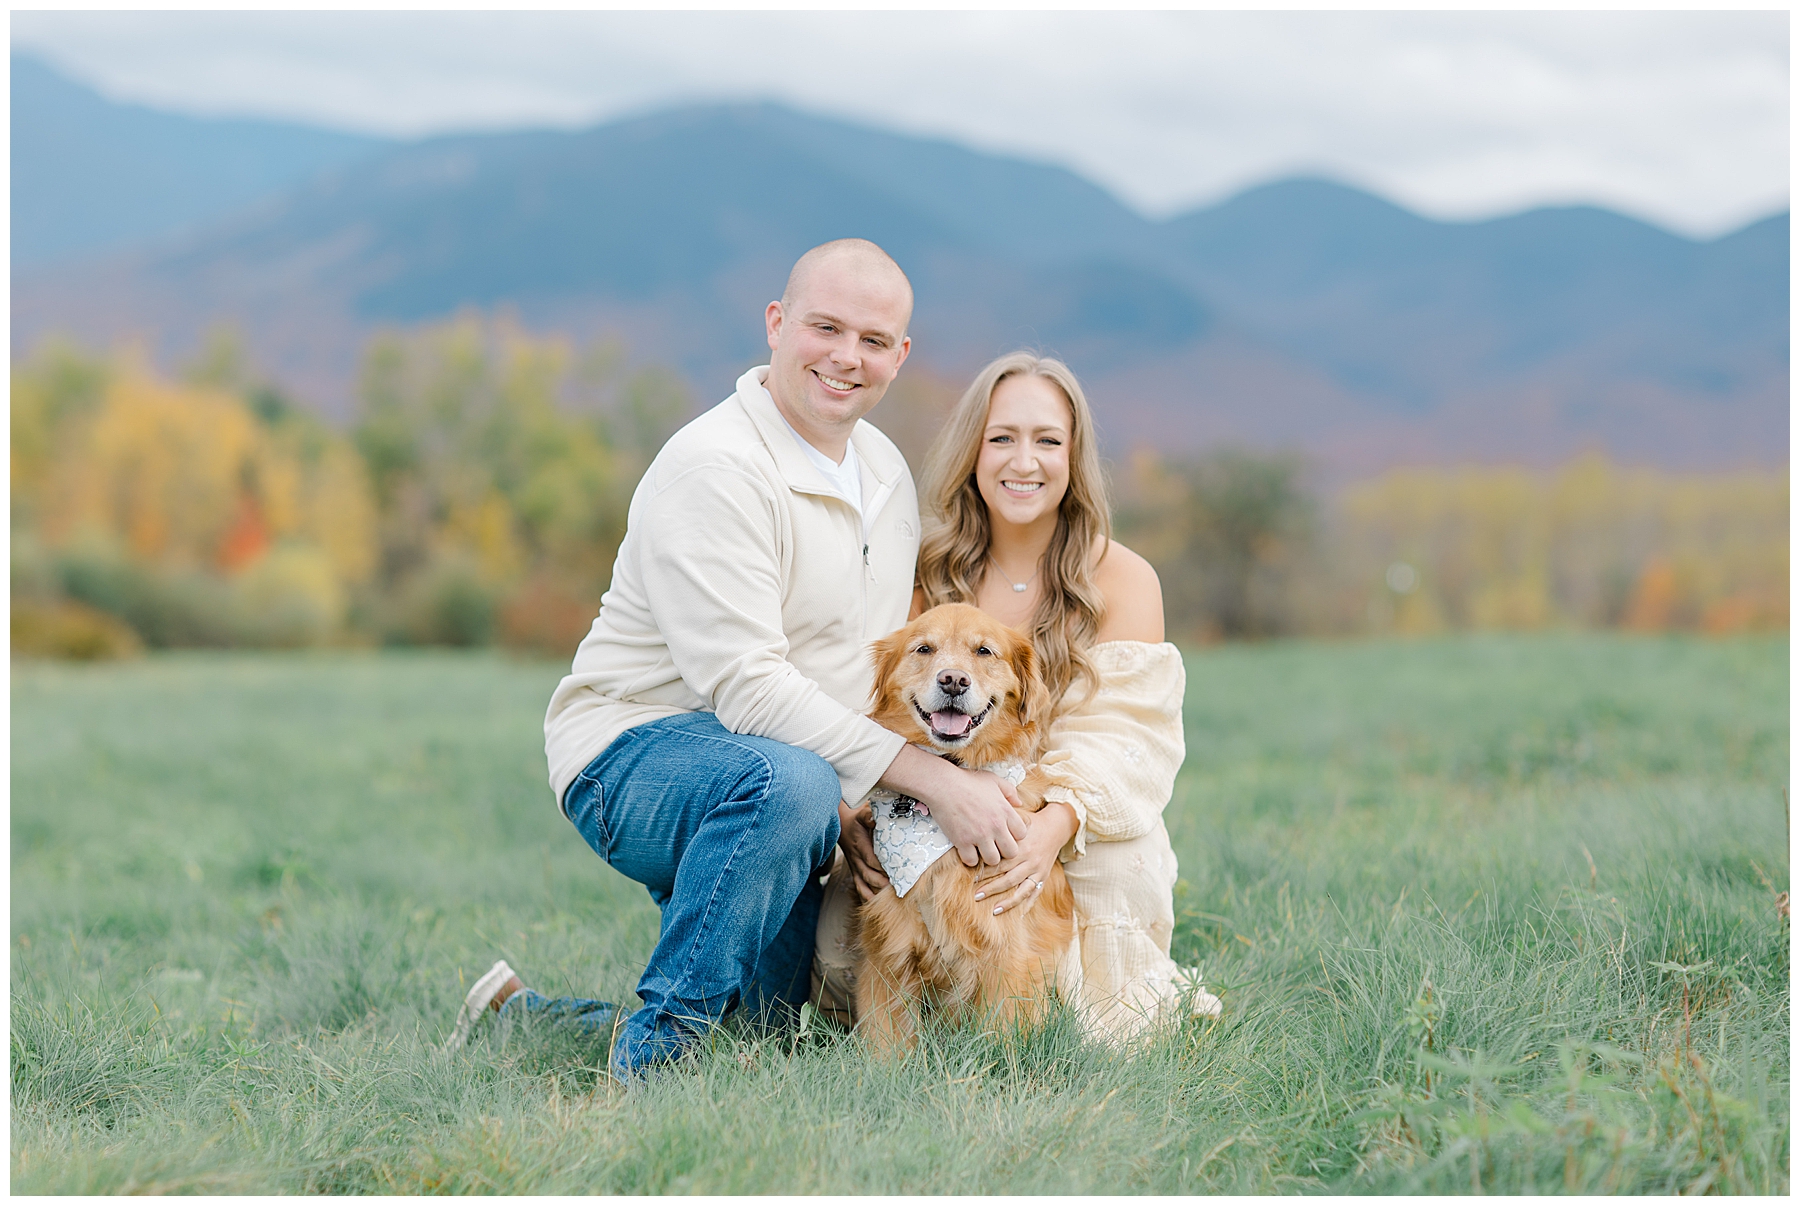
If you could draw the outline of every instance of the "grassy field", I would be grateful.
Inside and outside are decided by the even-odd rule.
[[[14,663],[12,688],[11,1179],[14,1192],[708,1191],[712,1192],[1788,1191],[1788,931],[1773,898],[1787,888],[1788,682],[1786,641],[1550,636],[1215,648],[1190,655],[1188,760],[1168,819],[1182,866],[1176,955],[1202,966],[1227,1008],[1124,1059],[1081,1042],[1065,1019],[1021,1043],[972,1032],[934,1034],[902,1065],[871,1064],[851,1039],[821,1031],[772,1039],[728,1029],[684,1072],[628,1094],[595,1075],[604,1052],[549,1032],[488,1031],[453,1060],[434,1056],[467,981],[503,955],[541,988],[627,999],[657,926],[646,894],[605,867],[557,814],[543,779],[540,719],[559,667],[460,654],[160,656],[116,667]]]

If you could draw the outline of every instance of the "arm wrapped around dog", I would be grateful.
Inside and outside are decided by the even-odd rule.
[[[1095,646],[1091,654],[1099,680],[1097,691],[1079,710],[1057,717],[1038,768],[1047,783],[1044,799],[1068,804],[1076,811],[1079,827],[1063,857],[1083,854],[1087,839],[1127,840],[1152,830],[1172,795],[1175,777],[1186,755],[1181,715],[1186,672],[1179,652],[1173,644],[1115,641]]]
[[[685,469],[634,501],[630,524],[655,555],[642,558],[643,589],[671,658],[685,683],[731,732],[766,737],[819,754],[837,771],[844,800],[860,800],[893,762],[904,741],[834,698],[792,662],[788,630],[796,620],[785,614],[783,564],[793,562],[792,531],[762,481],[723,459]]]

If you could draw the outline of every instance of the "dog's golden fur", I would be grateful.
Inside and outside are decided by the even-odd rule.
[[[953,1017],[975,1016],[1004,1026],[1039,1022],[1048,1003],[1055,969],[1073,938],[1073,896],[1060,865],[1053,865],[1040,890],[998,917],[992,914],[995,898],[975,901],[977,869],[964,866],[953,849],[932,865],[902,899],[890,885],[860,908],[858,927],[861,956],[856,978],[858,1028],[873,1049],[885,1053],[910,1047],[916,1038],[919,1010],[924,1004]],[[1011,759],[1033,764],[1039,751],[1039,722],[1051,704],[1028,639],[970,605],[948,604],[931,609],[875,645],[875,706],[871,718],[910,741],[974,769]],[[933,689],[966,681],[964,712],[978,705],[986,710],[966,723],[950,712],[929,713],[928,706],[944,701]],[[1034,766],[1017,790],[1025,812],[1041,809],[1046,782]],[[940,733],[936,717],[949,717],[958,733]]]

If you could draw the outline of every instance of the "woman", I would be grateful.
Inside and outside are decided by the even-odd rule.
[[[1078,382],[1063,363],[1019,351],[990,363],[965,393],[929,452],[919,491],[927,519],[912,615],[946,602],[967,602],[1031,636],[1059,707],[1052,717],[1042,766],[1055,782],[1016,857],[1001,863],[977,887],[998,913],[1019,905],[1060,858],[1075,895],[1078,947],[1059,974],[1093,1034],[1124,1041],[1186,1004],[1199,1014],[1218,1015],[1220,1002],[1169,958],[1176,863],[1162,819],[1183,754],[1181,707],[1185,677],[1180,655],[1164,638],[1160,583],[1145,560],[1113,540],[1090,410]],[[844,876],[834,874],[817,949],[822,1009],[838,1004],[852,957],[840,935],[851,904]],[[857,893],[866,899],[885,883],[863,823],[845,825],[842,844]]]

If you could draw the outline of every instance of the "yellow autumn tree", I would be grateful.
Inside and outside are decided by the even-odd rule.
[[[101,533],[119,538],[131,556],[141,561],[189,568],[212,567],[236,552],[231,540],[245,506],[257,509],[259,528],[291,518],[293,477],[271,465],[267,443],[252,417],[237,400],[214,392],[172,387],[135,373],[119,375],[108,387],[102,406],[90,419],[72,454],[59,459],[48,484],[43,519],[44,536],[55,546],[80,533]]]

